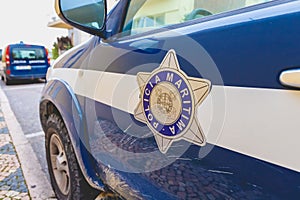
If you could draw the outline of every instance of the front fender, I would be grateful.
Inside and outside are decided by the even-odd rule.
[[[82,111],[82,107],[80,103],[81,97],[76,96],[70,86],[64,81],[60,79],[53,79],[47,83],[42,93],[42,96],[40,102],[40,117],[42,126],[45,132],[47,118],[53,113],[56,112],[59,114],[64,122],[69,134],[75,153],[77,160],[84,177],[89,184],[93,187],[99,190],[104,191],[104,185],[102,181],[97,175],[97,171],[95,168],[94,160],[89,152],[89,148],[88,141],[85,140],[85,124],[86,124],[84,115]]]

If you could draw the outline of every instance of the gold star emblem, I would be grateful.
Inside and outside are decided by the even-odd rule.
[[[180,69],[175,50],[170,50],[165,57],[160,65],[160,67],[150,73],[145,73],[141,72],[136,75],[140,90],[140,101],[134,112],[135,119],[144,123],[148,126],[153,133],[159,149],[162,153],[166,153],[174,141],[177,141],[182,139],[200,146],[204,146],[206,142],[205,136],[201,128],[196,116],[197,107],[202,103],[209,93],[211,88],[211,83],[209,80],[189,77]]]

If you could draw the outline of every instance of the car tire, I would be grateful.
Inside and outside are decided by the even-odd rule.
[[[54,191],[58,199],[65,200],[93,199],[94,199],[99,192],[89,186],[84,178],[80,169],[75,155],[74,150],[69,137],[68,132],[62,119],[56,114],[51,114],[48,119],[47,122],[45,138],[46,155],[51,182]]]
[[[4,80],[5,84],[7,85],[11,85],[12,84],[12,80],[8,79],[5,75]]]

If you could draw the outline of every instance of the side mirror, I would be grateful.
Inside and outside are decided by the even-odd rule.
[[[71,25],[81,30],[89,33],[95,35],[105,38],[106,36],[105,27],[107,10],[106,12],[106,0],[56,0],[55,8],[58,15],[62,20]]]

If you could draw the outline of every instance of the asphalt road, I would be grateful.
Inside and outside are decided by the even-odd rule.
[[[44,140],[44,134],[40,125],[39,114],[39,101],[44,84],[42,81],[38,82],[37,81],[33,82],[25,81],[27,82],[22,82],[12,85],[6,86],[4,82],[0,80],[0,85],[8,99],[12,110],[20,125],[26,137],[29,141],[41,165],[42,169],[45,173],[49,180],[48,172],[45,155]]]

